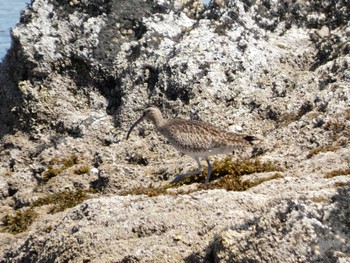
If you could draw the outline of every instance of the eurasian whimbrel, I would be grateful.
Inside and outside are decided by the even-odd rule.
[[[194,120],[170,119],[163,119],[161,112],[157,107],[152,106],[145,109],[142,116],[129,128],[126,139],[128,139],[131,132],[143,119],[152,121],[156,128],[163,136],[169,140],[170,144],[174,146],[180,152],[188,155],[195,159],[198,165],[198,170],[178,175],[171,183],[177,183],[187,176],[201,173],[203,169],[201,164],[199,158],[204,158],[208,165],[208,173],[205,182],[208,183],[212,169],[212,167],[208,157],[212,155],[229,153],[238,148],[241,148],[252,145],[257,138],[249,135],[227,132],[219,128],[208,123]]]

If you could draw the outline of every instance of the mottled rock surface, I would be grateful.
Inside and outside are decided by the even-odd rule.
[[[192,0],[100,0],[60,1],[36,0],[23,12],[20,22],[12,32],[13,44],[0,68],[0,262],[255,262],[349,262],[350,197],[350,69],[350,4],[348,0],[334,1],[257,1],[235,0],[214,1],[207,6]],[[190,158],[179,154],[147,123],[138,126],[127,142],[124,135],[131,124],[148,104],[159,105],[165,117],[175,117],[207,121],[233,132],[242,132],[255,135],[262,139],[253,158],[276,163],[280,169],[281,178],[263,183],[246,191],[204,190],[185,194],[187,188],[196,189],[197,185],[184,186],[160,196],[122,195],[126,190],[141,186],[165,186],[181,171],[186,171],[196,163]],[[89,190],[91,198],[72,208],[53,214],[47,212],[51,205],[34,208],[37,216],[27,230],[15,235],[6,232],[5,217],[32,207],[36,200],[49,195],[78,189]],[[250,177],[263,178],[268,173],[256,173]]]

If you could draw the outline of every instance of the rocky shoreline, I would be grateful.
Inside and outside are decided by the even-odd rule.
[[[284,262],[350,262],[350,145],[350,21],[350,4],[348,0],[334,1],[283,1],[215,0],[207,6],[196,0],[80,0],[64,1],[34,0],[23,13],[20,22],[12,32],[12,46],[0,67],[0,262]],[[238,190],[221,178],[215,178],[206,189],[200,181],[178,186],[169,186],[169,182],[180,172],[187,171],[195,166],[191,157],[181,156],[146,122],[136,129],[129,141],[125,141],[126,131],[146,106],[152,104],[158,106],[166,117],[207,121],[230,131],[252,134],[262,138],[261,144],[249,155],[233,155],[235,166],[240,165],[250,172],[239,177],[245,188]],[[217,161],[217,171],[227,170],[228,163]],[[224,156],[215,156],[213,160],[222,160]]]

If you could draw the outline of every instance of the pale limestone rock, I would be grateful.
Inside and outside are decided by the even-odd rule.
[[[202,9],[198,1],[84,0],[61,3],[45,0],[36,0],[22,15],[21,23],[13,30],[13,45],[0,68],[0,217],[14,211],[16,205],[26,207],[39,196],[80,188],[94,187],[103,192],[73,208],[51,216],[44,207],[36,209],[40,216],[27,231],[15,236],[0,232],[0,262],[33,260],[39,262],[93,259],[97,262],[137,260],[156,262],[206,261],[236,262],[248,260],[285,262],[287,257],[295,261],[344,261],[349,253],[348,229],[343,228],[349,224],[349,174],[327,179],[325,175],[331,171],[349,169],[350,80],[348,47],[349,23],[349,7],[345,1],[338,1],[331,13],[332,1],[266,1],[223,1],[227,4],[218,8],[215,4]],[[262,138],[259,160],[276,162],[281,169],[281,179],[266,182],[245,192],[204,191],[182,196],[181,190],[196,190],[197,184],[169,190],[169,195],[152,198],[144,196],[117,196],[121,191],[137,186],[164,185],[178,174],[193,167],[193,159],[178,154],[147,122],[138,126],[130,140],[125,142],[126,131],[148,104],[157,104],[165,117],[197,119],[210,122],[227,130],[252,134]],[[59,174],[45,182],[44,173],[58,160]],[[77,163],[63,169],[62,159],[77,155]],[[245,176],[246,180],[271,176],[270,172]],[[77,175],[74,170],[86,164],[89,172]]]

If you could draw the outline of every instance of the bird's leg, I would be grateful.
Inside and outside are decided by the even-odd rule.
[[[206,177],[205,183],[208,184],[209,180],[212,170],[212,166],[208,158],[209,157],[204,158],[206,159],[208,166],[208,173]]]
[[[203,172],[203,170],[202,166],[198,157],[194,157],[194,158],[197,162],[198,166],[198,170],[189,172],[184,174],[179,174],[171,183],[173,184],[178,182],[182,180],[184,177],[192,175],[199,174],[202,172]]]

